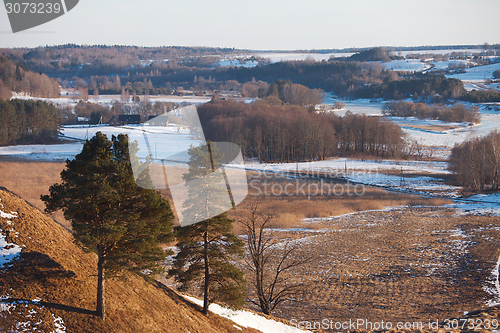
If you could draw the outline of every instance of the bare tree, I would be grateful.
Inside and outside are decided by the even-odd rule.
[[[500,177],[500,136],[496,130],[490,134],[492,151],[493,155],[492,159],[493,163],[492,180],[492,186],[493,190],[498,190],[500,185],[499,181]]]
[[[287,273],[310,260],[309,257],[300,259],[296,257],[298,244],[293,245],[289,240],[281,244],[278,238],[274,237],[272,233],[269,229],[269,224],[276,216],[273,214],[263,214],[259,213],[257,205],[252,208],[250,215],[244,220],[239,221],[245,227],[246,237],[246,249],[248,253],[246,264],[252,272],[249,281],[249,285],[252,285],[256,293],[256,298],[249,297],[248,301],[260,307],[262,312],[269,315],[274,311],[276,307],[296,293],[304,288],[304,284],[292,282]]]

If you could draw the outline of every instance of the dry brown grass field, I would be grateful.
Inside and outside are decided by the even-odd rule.
[[[291,239],[301,245],[297,255],[311,257],[308,263],[292,273],[291,279],[305,284],[306,289],[294,297],[297,301],[285,304],[274,314],[289,319],[320,321],[326,318],[336,321],[367,319],[372,321],[411,322],[425,322],[457,317],[467,312],[485,307],[486,302],[493,297],[485,292],[484,287],[491,282],[491,275],[500,251],[498,231],[498,218],[478,216],[457,216],[454,211],[446,208],[420,207],[406,207],[383,212],[363,212],[311,223],[311,229],[319,228],[320,232],[297,231],[273,232],[284,241]]]
[[[230,216],[238,220],[248,215],[254,206],[258,204],[260,212],[276,214],[272,234],[281,243],[290,242],[299,246],[297,257],[310,258],[306,264],[287,275],[290,280],[302,283],[306,288],[276,310],[275,315],[291,320],[320,321],[324,319],[340,322],[362,319],[374,322],[411,323],[426,325],[437,320],[441,326],[446,318],[457,318],[467,312],[486,308],[487,301],[495,297],[484,290],[486,286],[493,286],[492,271],[500,253],[499,237],[500,217],[463,215],[445,205],[451,201],[437,198],[433,199],[387,192],[381,189],[366,187],[363,195],[321,195],[309,197],[300,193],[289,195],[266,195],[263,187],[272,188],[272,184],[296,184],[294,179],[270,179],[266,180],[268,185],[259,184],[261,191],[255,189],[236,210],[228,212]],[[242,232],[241,227],[236,224],[238,232]],[[342,184],[347,191],[348,184]]]
[[[45,162],[13,161],[9,160],[5,161],[0,161],[0,186],[4,187],[21,197],[37,208],[43,211],[45,207],[44,203],[40,199],[41,195],[49,194],[49,187],[56,182],[60,184],[60,173],[66,165],[62,162]],[[69,230],[71,224],[66,220],[61,212],[56,212],[50,216]]]

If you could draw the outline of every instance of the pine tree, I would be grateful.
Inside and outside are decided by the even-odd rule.
[[[123,269],[135,271],[147,270],[153,273],[161,272],[162,268],[159,263],[165,258],[165,251],[158,245],[172,240],[172,228],[173,214],[169,204],[159,192],[139,187],[134,180],[130,161],[138,163],[135,157],[138,145],[133,145],[129,152],[128,136],[121,134],[109,141],[103,133],[97,132],[95,136],[86,142],[81,153],[72,160],[67,160],[66,169],[61,172],[62,184],[55,184],[50,187],[50,195],[42,196],[48,213],[62,209],[66,218],[71,221],[74,238],[88,250],[96,252],[98,256],[97,314],[105,319],[104,294],[104,278]],[[148,174],[143,172],[141,181],[147,182]]]
[[[184,180],[188,181],[188,191],[189,197],[183,205],[186,209],[183,213],[186,218],[199,221],[201,216],[205,218],[201,222],[178,228],[176,234],[179,251],[174,259],[173,266],[168,273],[181,283],[180,290],[187,290],[193,283],[201,280],[201,288],[204,294],[203,313],[207,315],[209,303],[218,300],[233,308],[237,308],[243,305],[245,284],[242,271],[230,262],[237,257],[243,255],[243,242],[235,235],[231,233],[233,221],[227,217],[225,213],[214,216],[213,212],[218,211],[223,207],[228,198],[227,192],[222,174],[219,170],[223,156],[214,144],[209,142],[206,146],[200,148],[190,147],[189,172],[184,176]]]

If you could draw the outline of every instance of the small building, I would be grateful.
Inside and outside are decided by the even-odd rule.
[[[140,120],[141,121],[140,115],[119,115],[119,121],[122,125],[133,124],[140,124]]]
[[[122,124],[116,116],[114,116],[108,121],[108,125],[113,126],[121,126]]]

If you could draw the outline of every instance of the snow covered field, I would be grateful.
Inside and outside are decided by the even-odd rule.
[[[447,175],[446,162],[364,161],[337,159],[327,161],[293,164],[258,165],[253,163],[247,163],[246,167],[255,170],[281,171],[286,170],[320,170],[324,172],[337,171],[352,182],[385,187],[389,189],[396,189],[421,193],[429,193],[452,197],[458,197],[459,188],[446,185],[436,175]],[[447,123],[436,120],[422,120],[411,117],[389,117],[389,119],[400,125],[411,140],[419,145],[430,156],[446,159],[454,145],[476,136],[484,136],[495,130],[500,130],[500,114],[486,104],[480,104],[481,124],[471,125],[464,123]],[[131,126],[119,127],[103,126],[99,127],[69,126],[63,128],[63,135],[68,138],[83,140],[92,137],[98,130],[108,135],[125,133],[139,142],[139,156],[144,157],[150,154],[154,157],[164,158],[187,150],[191,144],[200,142],[192,137],[187,130],[175,126],[163,127]],[[82,148],[82,141],[67,144],[0,147],[0,155],[6,155],[41,161],[63,160],[74,157]],[[382,116],[383,100],[356,99],[358,100],[341,100],[346,104],[342,109],[333,111],[340,116],[344,116],[348,110],[354,114]],[[500,64],[495,64],[467,69],[467,73],[450,76],[479,82],[495,70],[500,68]],[[152,96],[150,102],[206,103],[211,97]],[[286,56],[299,58],[312,57],[311,53],[278,53],[274,54],[266,53],[267,56],[275,56],[274,61],[279,57]],[[121,96],[101,96],[88,100],[110,105]],[[401,69],[405,66],[424,66],[419,60],[386,63],[400,64]],[[337,99],[330,93],[324,100],[324,104],[333,105]],[[75,103],[71,98],[48,99],[58,103]],[[316,54],[318,61],[330,57],[331,55]],[[474,211],[479,212],[484,205],[479,202]],[[498,198],[492,198],[493,202],[499,202]],[[345,166],[350,172],[345,175]],[[433,174],[432,178],[424,174]],[[402,178],[401,173],[406,175]]]
[[[213,98],[210,96],[184,96],[162,95],[156,96],[149,96],[148,101],[152,103],[159,102],[167,102],[183,104],[203,104],[211,100]],[[76,105],[79,99],[74,99],[69,96],[65,96],[58,98],[38,98],[27,96],[23,94],[19,94],[13,93],[12,98],[23,99],[33,99],[46,101],[50,103],[66,105]],[[98,96],[89,96],[88,101],[89,102],[105,105],[112,105],[116,101],[121,101],[121,95],[100,95]]]
[[[500,130],[500,113],[487,109],[490,103],[479,104],[481,119],[481,123],[473,126],[465,123],[448,123],[437,120],[420,119],[413,117],[387,117],[401,126],[411,139],[423,146],[447,148],[452,148],[456,143],[460,143],[471,137],[488,135],[492,130]],[[382,111],[385,101],[381,100],[355,99],[357,100],[340,100],[346,104],[342,109],[333,111],[337,116],[344,116],[348,110],[354,114],[364,114],[374,116],[383,116]],[[416,126],[438,126],[455,127],[452,129],[434,130],[418,128]],[[330,93],[324,100],[324,104],[329,105],[333,105],[338,99]],[[443,157],[447,158],[447,153]]]
[[[358,99],[354,100],[340,100],[345,103],[345,106],[341,109],[333,111],[337,115],[343,117],[347,111],[349,111],[354,114],[365,114],[371,116],[382,116],[382,107],[385,101],[381,100]],[[333,105],[338,99],[332,94],[328,94],[324,99],[323,104],[329,105]]]
[[[452,206],[463,214],[496,215],[500,216],[500,194],[478,195],[465,199],[460,197],[461,187],[446,184],[439,175],[445,176],[449,174],[446,162],[426,161],[384,160],[380,161],[370,160],[360,160],[341,158],[327,160],[314,162],[270,164],[246,162],[244,167],[249,170],[271,173],[298,172],[304,177],[308,174],[317,175],[322,174],[331,177],[338,177],[343,178],[353,183],[381,187],[391,191],[431,196],[445,197],[456,201]],[[244,166],[232,166],[239,169]]]
[[[410,138],[421,145],[431,147],[441,147],[452,148],[456,143],[460,143],[472,137],[479,137],[488,135],[491,131],[500,129],[500,114],[490,114],[486,112],[481,112],[481,123],[476,125],[470,125],[466,123],[448,123],[437,120],[422,120],[412,117],[389,117],[389,119],[400,125]],[[419,128],[415,126],[447,126],[456,128],[444,130],[437,130]]]
[[[493,79],[493,72],[500,69],[500,63],[494,64],[469,68],[466,69],[466,73],[458,74],[447,74],[446,77],[459,79],[465,82],[483,82],[488,79]]]
[[[285,52],[281,53],[278,52],[274,53],[257,53],[258,56],[262,58],[268,58],[272,64],[281,61],[296,61],[311,60],[318,61],[327,60],[331,57],[349,57],[355,53],[324,53],[326,54],[318,53],[287,53]]]
[[[421,71],[429,67],[426,64],[422,62],[418,59],[409,59],[407,60],[394,60],[383,64],[386,69],[397,71]]]
[[[167,157],[188,150],[191,144],[198,144],[200,141],[193,138],[189,131],[174,126],[164,127],[138,126],[124,126],[120,127],[106,126],[69,126],[63,128],[62,134],[64,138],[68,138],[82,140],[89,139],[99,131],[107,135],[110,140],[112,135],[124,134],[128,134],[131,142],[136,140],[139,144],[139,151],[137,155],[140,157],[146,157],[151,153],[153,157]],[[29,160],[44,161],[59,161],[74,158],[82,149],[83,145],[83,141],[65,144],[41,145],[24,145],[0,147],[0,155],[13,156]],[[149,149],[145,139],[147,138],[149,145]]]

